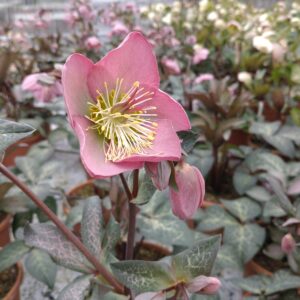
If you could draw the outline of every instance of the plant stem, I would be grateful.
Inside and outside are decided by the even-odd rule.
[[[132,193],[130,190],[123,174],[119,174],[126,194],[128,199],[129,210],[128,221],[129,222],[128,227],[128,237],[127,241],[125,259],[129,260],[133,259],[134,249],[135,236],[136,226],[136,220],[137,208],[135,204],[131,202],[137,195],[138,191],[138,184],[139,170],[134,170],[133,179],[133,188]]]
[[[25,184],[20,181],[18,177],[11,172],[0,162],[0,172],[8,178],[26,194],[48,217],[59,229],[66,237],[69,241],[73,243],[77,248],[91,263],[95,268],[96,274],[101,274],[106,281],[113,286],[118,293],[123,293],[123,289],[122,285],[118,282],[116,280],[111,273],[107,271],[105,267],[101,264],[95,256],[93,256],[85,246],[62,221],[60,221],[56,215],[49,209],[47,205],[34,194]]]

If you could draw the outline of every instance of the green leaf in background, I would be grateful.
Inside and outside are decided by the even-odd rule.
[[[188,228],[187,224],[179,219],[173,215],[170,207],[168,193],[167,191],[159,192],[161,191],[156,191],[150,201],[146,204],[141,207],[141,211],[137,217],[137,224],[140,231],[142,235],[149,239],[154,240],[165,245],[182,245],[187,246],[191,245],[194,241],[195,237],[195,232]]]
[[[272,196],[268,190],[261,186],[255,186],[248,190],[247,189],[246,195],[257,201],[262,202],[266,202],[270,200]]]
[[[252,122],[251,127],[250,125],[249,131],[250,133],[258,135],[273,136],[279,129],[281,125],[281,123],[280,121],[277,121],[273,122]]]
[[[295,276],[290,272],[286,270],[280,270],[272,276],[255,275],[253,276],[241,279],[235,280],[235,283],[244,290],[250,292],[254,294],[261,294],[270,295],[279,292],[285,291],[291,289],[295,289],[299,288],[300,284],[300,276]]]
[[[168,265],[164,262],[160,262],[142,261],[136,260],[134,261],[126,261],[118,262],[111,264],[111,266],[113,273],[118,280],[126,286],[131,289],[136,293],[159,291],[167,288],[175,283],[173,276],[172,271]]]
[[[294,83],[299,84],[300,82],[300,66],[296,64],[294,65],[293,65],[291,73],[291,79]]]
[[[263,136],[265,141],[277,149],[283,154],[291,158],[295,157],[296,149],[293,142],[289,139],[281,136],[280,135],[277,135],[273,136]]]
[[[26,269],[29,273],[32,276],[38,280],[44,283],[51,289],[53,289],[55,282],[57,270],[57,265],[55,264],[47,253],[41,250],[37,249],[33,249],[27,257],[25,261],[25,265]]]
[[[226,269],[230,270],[234,270],[238,271],[243,272],[244,266],[244,265],[237,252],[237,251],[233,245],[222,245],[222,246],[219,250],[217,256],[213,270],[213,273],[220,273]]]
[[[242,222],[246,222],[247,221],[252,220],[261,215],[262,211],[261,206],[257,203],[250,199],[246,197],[242,197],[244,198],[240,198],[233,200],[221,200],[227,210],[236,217]]]
[[[36,247],[47,252],[57,263],[73,270],[85,273],[91,273],[93,270],[93,268],[89,262],[77,248],[69,241],[66,238],[54,225],[46,224],[36,224],[32,225],[27,225],[24,229],[24,233],[25,243],[30,246]]]
[[[0,272],[12,266],[16,263],[27,253],[32,249],[26,245],[25,245],[24,241],[20,240],[17,240],[7,245],[2,249],[0,251]]]
[[[114,215],[111,215],[108,223],[105,228],[104,235],[102,239],[102,247],[107,251],[114,251],[114,249],[118,241],[120,241],[121,237],[121,230],[120,225],[115,219],[113,216]]]
[[[233,180],[233,184],[235,189],[238,193],[239,195],[243,195],[244,193],[255,185],[257,181],[257,178],[253,175],[251,175],[241,171],[237,171],[234,173]]]
[[[278,178],[285,184],[287,175],[285,162],[278,156],[268,152],[263,152],[259,150],[253,152],[246,158],[245,162],[251,171],[251,172],[264,171]]]
[[[205,231],[209,231],[218,229],[229,226],[233,226],[239,223],[221,207],[219,206],[212,206],[205,209],[204,215],[201,219],[201,221],[199,225],[198,224],[198,229],[205,232]]]
[[[56,214],[57,210],[57,202],[55,198],[51,196],[48,196],[45,200],[44,202],[51,210],[52,211]],[[49,219],[40,208],[37,208],[36,212],[39,220],[39,222],[45,222],[49,221]]]
[[[299,288],[300,284],[300,276],[296,276],[291,273],[290,271],[284,270],[279,270],[281,271],[276,272],[272,278],[272,280],[268,285],[265,291],[267,295],[269,295],[274,293],[291,289],[295,289]]]
[[[26,124],[13,122],[8,120],[0,119],[0,153],[2,152],[8,147],[19,140],[23,138],[32,134],[35,130],[34,128]]]
[[[100,257],[101,249],[101,241],[103,233],[103,224],[102,209],[100,199],[96,196],[88,198],[85,203],[81,224],[81,236],[84,244],[91,252],[94,255],[98,258]]]
[[[91,285],[91,276],[86,275],[82,275],[82,276],[77,277],[74,281],[67,285],[59,294],[57,298],[57,300],[85,300]]]
[[[194,278],[202,275],[209,276],[217,255],[220,245],[220,236],[214,236],[204,239],[200,240],[196,245],[176,255],[171,258],[172,262],[172,266],[174,270],[174,274],[176,274],[176,278],[181,278],[188,282]]]
[[[292,120],[293,121],[295,125],[300,126],[300,108],[296,107],[292,107],[294,108],[291,108],[290,113]]]
[[[266,233],[265,229],[256,224],[237,224],[237,225],[226,228],[224,234],[224,244],[228,244],[234,246],[238,253],[240,258],[242,259],[244,263],[247,262],[253,258],[255,254],[259,251],[263,244],[265,240]]]

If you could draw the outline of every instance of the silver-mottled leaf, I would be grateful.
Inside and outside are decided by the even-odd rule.
[[[255,185],[257,181],[257,178],[254,176],[240,171],[236,171],[234,174],[233,179],[233,184],[235,189],[238,193],[239,195],[243,195],[244,193]]]
[[[26,124],[13,122],[8,120],[0,119],[0,152],[2,152],[9,146],[21,139],[32,134],[35,130],[34,128]]]
[[[57,263],[68,268],[81,272],[87,273],[91,273],[93,271],[93,267],[91,265],[79,250],[70,242],[66,238],[54,225],[46,224],[35,224],[33,225],[27,225],[24,229],[24,235],[26,244],[30,246],[36,247],[47,252]]]
[[[261,215],[262,211],[261,206],[257,203],[250,199],[246,197],[242,197],[234,200],[221,200],[227,210],[232,214],[237,217],[240,221],[244,222],[255,219],[257,217]]]
[[[285,270],[281,270],[277,272],[276,272],[272,278],[272,280],[268,285],[266,289],[266,295],[269,295],[274,293],[283,291],[291,289],[295,289],[299,288],[300,284],[300,276],[296,276],[291,273],[291,272]]]
[[[175,283],[174,278],[172,278],[172,272],[170,268],[166,263],[162,262],[158,262],[142,261],[137,260],[133,261],[126,261],[118,262],[111,264],[112,271],[116,278],[126,286],[131,289],[136,293],[140,293],[154,291],[159,291],[168,287]]]
[[[270,200],[272,196],[269,191],[265,188],[261,186],[254,186],[246,192],[246,195],[257,201],[262,202],[266,202]]]
[[[78,277],[74,280],[74,281],[67,285],[60,293],[57,298],[57,300],[84,300],[88,293],[91,283],[91,276],[83,275]]]
[[[280,128],[281,124],[281,122],[280,121],[276,121],[274,122],[253,122],[250,127],[249,130],[249,132],[253,134],[270,136],[274,135],[276,131]]]
[[[236,225],[238,222],[221,207],[219,206],[212,206],[210,207],[206,208],[204,216],[201,218],[200,223],[197,228],[202,231],[207,231],[214,230],[229,226]]]
[[[224,243],[226,244],[233,245],[237,251],[237,252],[244,263],[247,262],[253,258],[255,254],[259,251],[263,244],[265,240],[266,233],[265,229],[256,224],[238,224],[238,225],[225,228],[224,237]]]
[[[237,252],[234,246],[232,245],[223,245],[218,252],[215,264],[213,269],[213,273],[215,274],[224,271],[224,269],[234,270],[238,271],[243,272],[244,265]]]
[[[44,283],[51,289],[54,287],[56,277],[57,269],[57,265],[55,264],[47,253],[41,250],[37,249],[33,249],[27,257],[25,261],[25,265],[26,269],[29,273],[32,276],[38,280]]]
[[[202,275],[209,276],[217,255],[220,245],[220,235],[212,237],[200,240],[196,245],[172,257],[172,265],[176,278],[185,279],[187,282],[198,276]]]
[[[101,234],[103,226],[103,221],[102,210],[100,200],[97,196],[88,198],[85,203],[81,224],[81,234],[83,242],[87,248],[91,251],[92,254],[99,258],[101,251]]]

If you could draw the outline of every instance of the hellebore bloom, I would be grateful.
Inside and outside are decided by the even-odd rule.
[[[137,32],[131,32],[119,47],[111,51],[96,64],[80,54],[74,54],[69,57],[63,68],[62,77],[65,99],[70,123],[79,139],[81,156],[84,165],[90,175],[95,178],[103,178],[113,176],[125,171],[143,167],[144,162],[158,162],[168,160],[179,160],[181,156],[181,144],[176,132],[190,129],[190,123],[184,110],[176,101],[159,89],[159,76],[157,64],[152,48],[143,35]]]
[[[167,73],[170,75],[179,75],[181,72],[180,68],[177,61],[174,59],[165,58],[161,61],[165,71]]]
[[[85,41],[85,47],[89,50],[98,50],[101,46],[101,44],[98,38],[94,36],[90,36],[92,37],[88,37]]]
[[[221,286],[221,283],[219,279],[215,277],[209,277],[201,275],[195,278],[189,283],[185,286],[188,291],[188,292],[192,293],[203,294],[214,294],[218,291]]]
[[[266,38],[262,36],[255,36],[252,41],[254,48],[255,48],[259,51],[267,54],[272,52],[273,48],[273,44]]]
[[[119,21],[115,21],[117,22],[114,22],[113,27],[111,31],[110,36],[120,36],[128,34],[129,30],[127,26],[123,23]]]
[[[26,76],[22,83],[21,88],[22,86],[22,90],[31,92],[34,96],[36,100],[43,102],[49,102],[54,98],[62,95],[62,86],[60,82],[54,77],[49,75],[46,73],[35,73],[37,74],[33,74]]]
[[[195,65],[207,59],[209,54],[209,50],[200,46],[201,45],[196,44],[195,46],[194,44],[194,55],[192,61],[193,64]]]
[[[190,165],[184,162],[180,162],[175,169],[175,180],[179,191],[175,191],[171,186],[169,191],[171,202],[172,210],[174,214],[181,219],[186,219],[191,218],[204,201],[205,189],[205,182],[203,177],[201,173],[197,168]]]

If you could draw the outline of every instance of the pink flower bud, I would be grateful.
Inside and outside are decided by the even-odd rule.
[[[204,199],[205,191],[205,182],[203,177],[200,171],[195,167],[191,166],[185,162],[181,162],[176,166],[175,175],[175,179],[178,187],[178,191],[176,191],[172,188],[169,189],[170,196],[172,209],[174,214],[181,219],[187,219],[192,217],[202,203]]]
[[[290,233],[284,236],[281,241],[281,248],[283,252],[287,254],[291,254],[295,249],[296,247],[296,243],[294,239]]]
[[[146,172],[148,173],[152,180],[153,184],[157,189],[161,191],[167,188],[168,186],[171,173],[171,168],[168,162],[166,161],[162,161],[158,163],[146,162],[145,165]]]
[[[214,294],[218,291],[221,286],[221,283],[219,279],[215,277],[208,277],[201,275],[192,280],[190,283],[186,284],[186,288],[190,293],[207,294]]]
[[[179,75],[181,72],[180,68],[177,61],[174,59],[164,58],[162,61],[162,62],[165,72],[169,74],[170,75]]]
[[[98,38],[94,36],[90,36],[92,37],[88,37],[85,41],[85,45],[88,50],[98,50],[101,46],[101,44]]]

